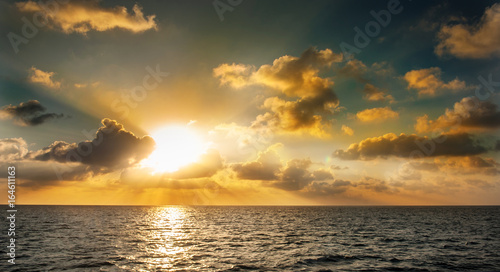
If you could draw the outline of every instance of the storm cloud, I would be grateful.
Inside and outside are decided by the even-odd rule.
[[[124,129],[123,125],[114,120],[106,118],[102,120],[102,126],[98,130],[93,140],[70,144],[62,141],[57,141],[49,146],[37,151],[29,153],[28,156],[34,160],[47,161],[51,160],[64,163],[69,162],[80,162],[84,164],[110,168],[122,168],[135,164],[150,155],[155,146],[154,140],[150,136],[138,137],[131,132]]]

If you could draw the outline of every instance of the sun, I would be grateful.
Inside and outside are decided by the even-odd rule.
[[[174,172],[180,169],[181,167],[197,161],[207,148],[207,144],[191,129],[187,126],[171,125],[159,129],[155,131],[150,135],[156,142],[156,148],[149,157],[141,162],[142,166],[154,169],[154,172]]]

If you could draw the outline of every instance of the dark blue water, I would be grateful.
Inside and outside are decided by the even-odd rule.
[[[16,265],[7,264],[6,248],[7,244],[6,220],[2,220],[3,256],[0,271],[364,271],[457,271],[500,271],[500,207],[185,207],[179,206],[157,207],[45,206],[22,206],[18,208]]]

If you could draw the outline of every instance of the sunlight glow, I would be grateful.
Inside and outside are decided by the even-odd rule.
[[[177,126],[171,125],[160,129],[151,134],[151,137],[156,141],[156,148],[150,156],[140,164],[144,167],[148,167],[154,169],[154,172],[174,172],[180,169],[181,167],[197,161],[202,154],[206,151],[207,146],[199,136],[191,129],[187,126]]]

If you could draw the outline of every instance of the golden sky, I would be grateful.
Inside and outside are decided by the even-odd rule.
[[[362,5],[349,2],[314,1],[307,5],[287,2],[230,2],[221,6],[201,2],[196,5],[178,1],[137,3],[126,1],[53,2],[44,8],[34,1],[1,1],[3,45],[0,68],[0,164],[5,173],[0,176],[1,184],[7,184],[7,167],[16,166],[17,204],[136,205],[499,205],[500,98],[500,5],[494,1],[417,3],[391,0],[386,3],[367,1]],[[7,190],[0,198],[3,203],[7,203]]]

